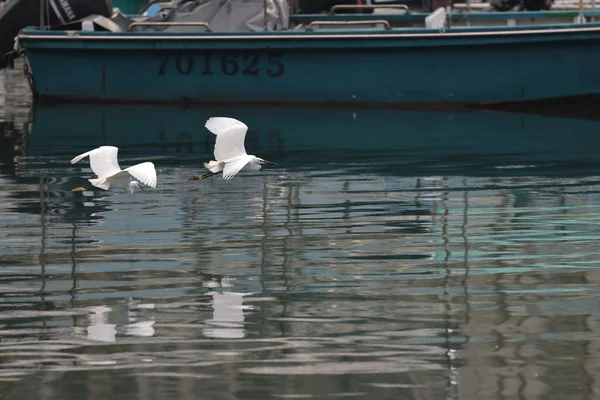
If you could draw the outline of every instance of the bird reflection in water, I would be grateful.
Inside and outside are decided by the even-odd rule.
[[[243,297],[252,293],[244,293],[228,291],[218,291],[208,293],[213,297],[212,305],[213,311],[213,315],[212,319],[205,321],[209,327],[203,329],[204,336],[214,338],[243,338],[247,335],[244,326],[244,318],[243,309],[252,309],[252,306],[243,306]],[[224,288],[229,288],[233,286],[228,278],[222,278],[220,286]]]
[[[92,312],[89,318],[91,323],[87,328],[87,339],[106,342],[116,342],[117,328],[121,324],[123,328],[122,331],[123,335],[127,335],[143,337],[150,337],[154,335],[155,331],[153,326],[155,322],[153,317],[147,320],[137,321],[135,308],[148,309],[153,309],[155,304],[134,304],[130,298],[125,304],[111,308],[107,306],[99,306],[89,307]]]

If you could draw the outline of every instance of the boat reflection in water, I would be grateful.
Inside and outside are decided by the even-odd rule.
[[[157,166],[192,166],[202,168],[202,162],[213,157],[214,136],[203,127],[210,116],[230,116],[238,119],[250,126],[246,138],[246,147],[249,154],[258,154],[278,160],[282,168],[323,168],[330,163],[347,166],[350,162],[360,170],[376,162],[381,169],[377,172],[409,176],[435,173],[437,166],[442,171],[466,175],[506,174],[497,168],[521,165],[529,173],[551,169],[552,163],[571,161],[582,166],[595,162],[600,139],[597,134],[600,122],[588,119],[558,118],[527,114],[484,113],[322,108],[276,108],[219,106],[189,108],[155,105],[96,105],[92,106],[41,106],[36,109],[28,149],[30,156],[69,155],[97,146],[109,144],[120,147],[120,156],[138,157],[154,155]],[[308,154],[311,162],[305,161]]]

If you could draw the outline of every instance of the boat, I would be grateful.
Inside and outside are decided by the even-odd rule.
[[[111,18],[95,16],[85,18],[78,24],[42,29],[31,27],[22,30],[17,38],[17,48],[26,59],[34,96],[50,101],[105,102],[233,103],[360,105],[406,107],[511,105],[526,102],[566,102],[595,100],[600,92],[600,82],[597,78],[596,66],[600,60],[600,23],[583,21],[596,15],[594,10],[578,10],[579,22],[491,26],[453,26],[444,7],[421,16],[424,27],[396,26],[406,12],[366,17],[360,14],[332,17],[312,15],[310,21],[287,15],[284,0],[241,1],[246,7],[220,6],[220,2],[187,2],[177,7],[165,8],[155,15],[130,17],[115,12]]]

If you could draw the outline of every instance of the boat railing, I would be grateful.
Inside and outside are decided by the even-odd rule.
[[[378,9],[393,9],[404,10],[408,14],[410,14],[410,10],[408,6],[404,4],[392,4],[386,5],[382,4],[376,5],[367,5],[339,4],[331,7],[329,14],[335,14],[339,10],[358,10],[369,9],[373,10]]]
[[[140,21],[142,22],[135,22],[131,23],[128,27],[128,32],[130,32],[134,26],[161,26],[165,27],[178,26],[193,26],[204,27],[206,32],[211,32],[209,24],[205,22],[184,22],[180,21],[164,22],[146,22]]]
[[[367,20],[365,21],[314,21],[305,27],[305,30],[312,31],[321,27],[331,27],[335,28],[339,27],[345,29],[354,26],[364,27],[366,26],[380,29],[382,27],[387,30],[391,29],[390,23],[386,20]]]

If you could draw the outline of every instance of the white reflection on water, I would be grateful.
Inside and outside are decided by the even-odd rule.
[[[219,292],[208,292],[207,294],[213,296],[212,305],[213,311],[211,319],[204,321],[209,326],[203,329],[204,336],[218,338],[242,338],[246,336],[246,332],[244,328],[244,309],[252,310],[253,306],[243,306],[243,297],[247,295],[252,295],[252,293],[241,293],[235,292],[230,289],[232,287],[231,280],[224,277],[221,280],[221,288],[229,288]]]
[[[213,301],[212,306],[214,310],[212,319],[205,321],[210,327],[203,329],[204,335],[208,337],[221,338],[244,338],[246,333],[243,324],[244,319],[243,308],[243,293],[227,292],[214,292],[209,294],[213,296]]]
[[[91,307],[92,313],[89,318],[90,320],[90,324],[87,328],[87,338],[90,340],[95,340],[107,342],[116,342],[116,324],[107,324],[108,318],[108,314],[111,310],[111,308],[104,306],[99,306],[97,307]]]
[[[90,324],[87,328],[87,339],[108,342],[117,342],[116,338],[118,331],[122,331],[123,335],[128,335],[142,337],[149,337],[154,335],[155,331],[153,326],[155,323],[153,316],[150,320],[145,320],[137,321],[136,312],[130,309],[131,301],[128,301],[123,305],[115,309],[105,306],[98,306],[90,307],[91,314],[89,315]],[[138,304],[136,308],[149,309],[153,309],[153,304]],[[115,323],[109,323],[119,319],[128,321],[119,328],[119,324]]]

